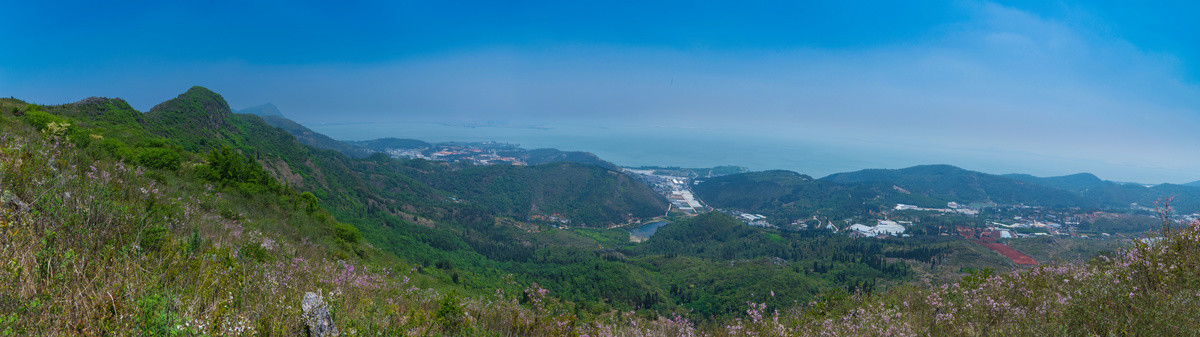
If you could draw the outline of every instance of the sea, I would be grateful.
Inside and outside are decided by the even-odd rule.
[[[565,151],[586,151],[622,167],[667,166],[691,168],[704,168],[726,165],[741,166],[753,171],[782,169],[793,171],[819,178],[835,173],[871,169],[893,169],[928,164],[947,164],[992,174],[1025,173],[1041,176],[1056,176],[1089,171],[1106,179],[1155,171],[1145,167],[1098,161],[1047,156],[1006,149],[968,147],[969,139],[924,144],[906,130],[895,130],[875,139],[862,139],[864,132],[816,128],[790,130],[785,128],[765,129],[729,127],[690,127],[683,124],[661,125],[593,125],[579,124],[520,126],[503,123],[459,124],[428,122],[381,122],[373,123],[305,124],[311,129],[339,140],[366,140],[390,137],[416,139],[428,142],[498,142],[516,144],[526,149],[553,148]],[[1178,174],[1174,170],[1156,169],[1162,173]]]
[[[656,126],[633,126],[605,127],[581,125],[564,125],[533,127],[519,127],[503,125],[464,125],[418,122],[396,122],[392,123],[354,123],[309,125],[313,130],[339,140],[354,141],[393,137],[415,139],[433,143],[454,141],[467,142],[492,141],[515,144],[527,149],[553,148],[565,151],[586,151],[620,166],[670,166],[692,168],[704,168],[725,165],[741,166],[754,171],[777,169],[792,170],[819,178],[829,174],[867,168],[900,167],[921,162],[883,144],[862,143],[854,140],[775,132],[771,133],[719,128]]]

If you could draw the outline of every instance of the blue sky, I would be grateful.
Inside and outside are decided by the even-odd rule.
[[[1185,182],[1200,179],[1200,28],[1194,19],[1200,6],[1186,2],[1131,6],[1124,2],[842,1],[782,2],[427,2],[206,1],[0,2],[0,94],[46,104],[66,103],[90,96],[123,97],[142,111],[197,84],[221,92],[235,109],[270,102],[301,123],[388,121],[508,121],[531,124],[666,125],[705,128],[742,128],[799,141],[813,137],[957,155],[921,157],[988,172],[1007,173],[1002,167],[1028,167],[1027,172],[1046,176],[1088,171],[1109,179],[1149,182]]]

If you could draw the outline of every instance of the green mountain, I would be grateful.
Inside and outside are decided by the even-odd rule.
[[[224,99],[218,94],[201,87],[192,87],[187,91],[175,98],[156,105],[144,114],[144,125],[147,131],[165,138],[171,139],[181,145],[188,151],[196,152],[217,147],[232,135],[225,133],[233,126],[229,123],[232,113]]]
[[[1075,192],[1082,192],[1103,187],[1107,185],[1105,181],[1089,173],[1080,173],[1078,174],[1055,177],[1047,177],[1043,178],[1025,174],[1007,174],[1002,176],[1017,180],[1036,184],[1057,189]]]
[[[562,151],[555,149],[548,148],[516,151],[503,154],[517,157],[531,165],[546,164],[560,162],[569,162],[594,165],[612,171],[620,171],[620,168],[614,164],[604,160],[589,152],[571,151]]]
[[[1168,198],[1172,198],[1172,206],[1178,211],[1190,213],[1195,212],[1200,212],[1200,188],[1186,185],[1162,184],[1148,187],[1138,184],[1104,181],[1093,175],[1085,173],[1066,176],[1041,178],[1028,175],[1014,174],[1005,176],[1015,179],[1057,189],[1073,192],[1100,205],[1119,208],[1126,207],[1135,204],[1145,207],[1152,207]]]
[[[534,215],[558,213],[571,220],[571,226],[609,226],[622,223],[629,219],[654,217],[665,213],[667,206],[665,199],[638,181],[626,175],[597,166],[567,162],[528,166],[465,166],[455,170],[442,171],[441,174],[420,176],[432,182],[432,186],[451,193],[457,197],[486,207],[496,213],[520,219],[527,219]]]
[[[90,97],[78,102],[57,106],[55,110],[57,114],[79,120],[97,124],[109,128],[127,124],[138,124],[143,123],[143,114],[137,111],[121,98],[110,98]]]
[[[694,186],[693,190],[699,198],[714,207],[765,213],[777,223],[790,223],[794,221],[807,219],[819,214],[827,218],[839,219],[886,209],[900,203],[937,207],[946,205],[944,200],[899,190],[892,185],[876,183],[841,184],[815,179],[805,175],[789,171],[776,170],[727,175],[709,179]]]
[[[820,180],[841,184],[883,183],[892,184],[909,192],[934,198],[964,203],[979,202],[992,202],[1002,204],[1021,204],[1060,207],[1082,207],[1087,208],[1097,206],[1096,202],[1066,191],[1007,177],[966,170],[948,165],[923,165],[900,169],[871,169],[830,175]]]

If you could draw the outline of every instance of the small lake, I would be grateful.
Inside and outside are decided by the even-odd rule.
[[[648,238],[654,234],[659,228],[665,225],[669,224],[669,222],[663,221],[658,221],[649,223],[633,229],[629,231],[631,235],[636,237],[643,238]]]

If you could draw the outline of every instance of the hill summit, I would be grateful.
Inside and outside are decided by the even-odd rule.
[[[949,165],[922,165],[899,169],[869,169],[852,172],[832,174],[820,180],[843,184],[882,183],[892,184],[911,192],[946,200],[953,200],[961,202],[994,202],[1004,204],[1033,204],[1057,206],[1094,206],[1091,202],[1065,191],[1022,181],[1007,177],[967,170]]]
[[[154,106],[147,114],[151,119],[172,124],[181,123],[191,123],[191,127],[203,127],[207,129],[216,130],[226,125],[226,117],[232,112],[224,98],[220,95],[206,88],[194,85],[192,88],[172,99]]]

